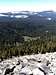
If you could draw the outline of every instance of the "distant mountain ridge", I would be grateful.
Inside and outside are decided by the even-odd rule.
[[[56,12],[52,11],[48,11],[38,12],[26,11],[20,11],[18,12],[10,12],[4,13],[0,13],[0,16],[10,16],[14,15],[12,16],[21,15],[28,15],[26,16],[32,15],[36,15],[40,16],[41,15],[47,17],[45,16],[51,17],[52,16],[56,16]]]
[[[12,12],[4,13],[0,13],[0,22],[2,18],[3,20],[5,18],[6,19],[7,17],[7,20],[12,18],[13,19],[19,18],[17,19],[21,18],[25,19],[23,18],[31,18],[29,19],[33,18],[36,19],[34,20],[41,18],[39,19],[44,18],[41,20],[47,20],[45,21],[50,20],[55,20],[56,22],[55,18],[56,20],[56,12],[52,11],[47,11],[39,12],[35,12],[26,11],[22,11],[18,12]]]
[[[13,39],[13,37],[17,38],[15,37],[19,35],[23,36],[25,35],[26,36],[40,36],[41,34],[46,32],[46,31],[55,33],[56,35],[56,12],[52,11],[48,11],[38,12],[23,11],[19,12],[15,12],[11,13],[13,12],[4,13],[0,13],[0,38],[8,39],[9,38],[9,39]],[[10,38],[8,37],[10,36]]]

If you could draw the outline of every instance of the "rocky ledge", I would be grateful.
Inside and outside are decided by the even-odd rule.
[[[0,75],[56,75],[56,52],[52,53],[41,54],[29,55],[17,57],[13,57],[10,59],[5,60],[1,62],[0,63]]]

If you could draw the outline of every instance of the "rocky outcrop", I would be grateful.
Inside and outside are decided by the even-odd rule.
[[[10,59],[5,60],[1,62],[0,63],[0,75],[56,75],[56,52],[52,53],[41,54],[29,55],[17,57],[13,57]]]

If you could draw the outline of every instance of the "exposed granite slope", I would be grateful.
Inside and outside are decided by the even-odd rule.
[[[8,59],[1,62],[0,63],[0,75],[56,75],[56,52],[52,53],[41,54],[33,55],[29,55],[17,57],[12,57],[12,59]]]

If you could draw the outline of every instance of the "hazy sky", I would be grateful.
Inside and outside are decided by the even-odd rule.
[[[25,10],[33,11],[37,11],[50,10],[55,10],[56,12],[56,0],[0,0],[0,12],[3,11],[1,12],[6,11],[24,11],[22,10],[26,11]]]

